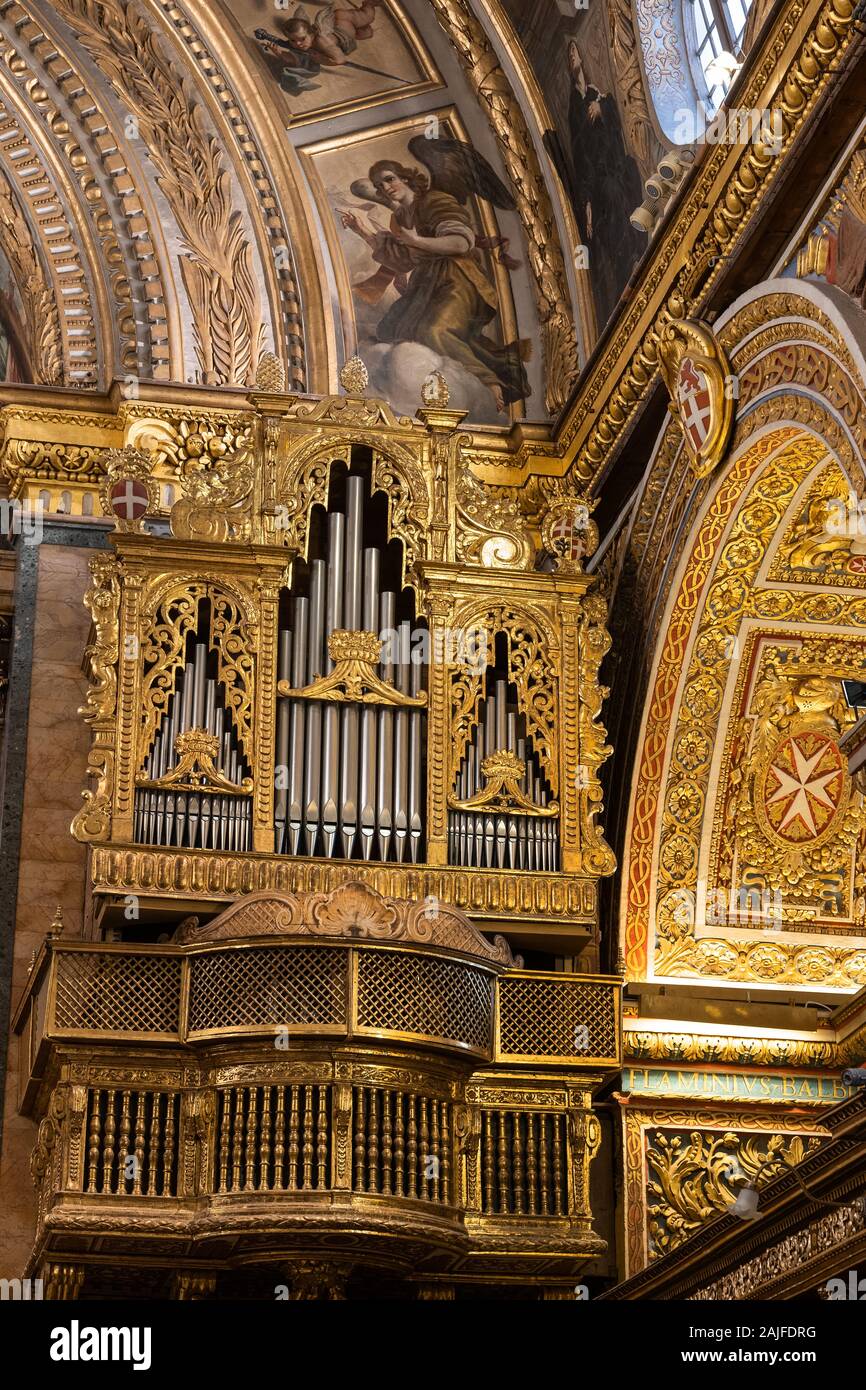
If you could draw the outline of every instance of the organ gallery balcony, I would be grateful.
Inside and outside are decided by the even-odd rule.
[[[40,1121],[31,1167],[38,1194],[38,1225],[29,1271],[44,1277],[53,1296],[98,1297],[106,1291],[229,1297],[237,1270],[263,1298],[284,1286],[292,1297],[362,1297],[365,1278],[392,1279],[400,1294],[450,1297],[471,1285],[502,1285],[572,1297],[575,1277],[605,1246],[592,1227],[588,1175],[601,1133],[592,1106],[593,1089],[620,1064],[620,982],[614,978],[524,970],[502,937],[489,941],[458,909],[386,898],[355,881],[326,894],[252,893],[208,923],[188,919],[162,944],[97,943],[49,936],[33,967],[14,1021],[20,1044],[21,1110]]]

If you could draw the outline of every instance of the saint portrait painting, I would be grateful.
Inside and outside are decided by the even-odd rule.
[[[611,56],[613,45],[603,5],[590,5],[584,8],[557,5],[555,0],[503,0],[503,7],[524,50],[554,123],[551,153],[570,196],[590,278],[599,332],[610,318],[633,271],[647,247],[647,236],[633,227],[629,219],[644,199],[643,179],[651,173],[664,150],[646,124],[646,107],[629,111],[630,94],[618,96]]]
[[[401,410],[414,411],[420,402],[420,384],[432,371],[442,371],[452,393],[452,404],[479,422],[500,422],[531,395],[525,365],[533,351],[530,339],[518,337],[507,287],[509,274],[520,267],[493,221],[495,210],[514,211],[514,198],[488,161],[443,121],[431,130],[375,140],[319,157],[318,175],[327,182],[327,193],[349,275],[358,351],[367,365],[374,387]]]

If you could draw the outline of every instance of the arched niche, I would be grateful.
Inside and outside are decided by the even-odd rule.
[[[759,991],[851,991],[866,982],[866,898],[857,860],[865,825],[862,797],[851,784],[837,744],[856,716],[846,708],[840,682],[866,662],[866,578],[861,570],[856,512],[850,535],[827,537],[828,504],[839,491],[843,507],[863,494],[866,468],[860,420],[866,407],[865,316],[839,293],[812,283],[781,280],[765,283],[735,303],[714,327],[738,377],[739,397],[734,437],[725,463],[700,485],[690,475],[675,420],[667,423],[644,485],[669,548],[651,576],[649,608],[652,652],[631,788],[621,881],[621,938],[629,978],[748,987]],[[641,530],[639,515],[636,542],[661,547],[661,530]]]

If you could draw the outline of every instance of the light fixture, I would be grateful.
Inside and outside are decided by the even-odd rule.
[[[742,65],[733,54],[727,51],[722,51],[708,62],[705,71],[706,79],[711,89],[717,86],[727,89],[740,69]]]
[[[750,1182],[740,1188],[736,1199],[730,1208],[730,1213],[744,1220],[753,1220],[758,1214],[758,1204],[759,1196],[758,1189]]]

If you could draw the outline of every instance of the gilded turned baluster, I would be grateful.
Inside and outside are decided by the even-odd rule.
[[[368,1190],[372,1192],[379,1192],[378,1159],[378,1094],[373,1087],[369,1089],[370,1104],[368,1114]]]
[[[147,1195],[157,1195],[158,1169],[158,1160],[160,1144],[161,1116],[161,1099],[162,1093],[158,1092],[151,1093],[150,1123],[147,1133]]]
[[[145,1152],[146,1102],[146,1092],[138,1091],[136,1095],[135,1143],[133,1179],[133,1195],[142,1195],[143,1189],[143,1176]]]
[[[427,1101],[425,1097],[419,1098],[420,1122],[419,1144],[420,1148],[420,1182],[419,1186],[420,1194],[425,1200],[429,1200],[428,1174],[429,1166],[429,1139]]]
[[[354,1148],[355,1168],[352,1186],[360,1191],[365,1191],[365,1175],[364,1170],[365,1148],[365,1088],[359,1087],[354,1091],[355,1114],[355,1137]]]
[[[319,1085],[318,1091],[317,1139],[316,1146],[316,1188],[320,1189],[329,1187],[327,1167],[327,1126],[328,1122],[327,1107],[327,1094],[328,1088],[324,1085]]]
[[[104,1134],[102,1162],[101,1192],[113,1192],[113,1171],[115,1155],[114,1143],[116,1130],[116,1126],[114,1110],[115,1100],[115,1092],[108,1090],[106,1094],[106,1116]]]
[[[127,1089],[122,1092],[121,1107],[121,1113],[118,1140],[119,1163],[118,1168],[118,1191],[124,1195],[127,1190],[127,1183],[128,1179],[127,1166],[129,1156],[130,1124],[130,1093]]]
[[[554,1215],[564,1215],[567,1209],[567,1185],[563,1185],[562,1158],[562,1139],[561,1128],[565,1118],[558,1114],[553,1116],[553,1181]]]
[[[527,1193],[527,1202],[529,1214],[533,1215],[537,1214],[538,1207],[536,1187],[537,1179],[537,1166],[535,1124],[536,1116],[534,1112],[528,1112],[526,1116],[527,1140],[526,1152],[527,1156],[527,1169],[526,1173]]]
[[[229,1147],[231,1136],[231,1116],[230,1112],[231,1100],[231,1091],[227,1088],[222,1088],[219,1093],[221,1109],[219,1157],[219,1171],[217,1191],[222,1192],[227,1191],[227,1177],[229,1153]]]
[[[382,1129],[382,1193],[390,1196],[392,1185],[392,1177],[391,1166],[392,1156],[391,1125],[392,1119],[391,1115],[392,1093],[386,1089],[383,1094]]]
[[[506,1112],[497,1110],[498,1146],[499,1198],[500,1214],[507,1214],[511,1206],[510,1198],[507,1141]]]
[[[484,1139],[483,1149],[484,1159],[484,1176],[482,1196],[483,1209],[485,1213],[492,1212],[494,1205],[494,1143],[492,1113],[486,1109],[483,1113]]]
[[[303,1085],[303,1098],[304,1110],[302,1152],[303,1170],[302,1186],[303,1190],[310,1190],[312,1186],[313,1136],[313,1121],[314,1089],[313,1085]]]
[[[514,1142],[513,1146],[514,1156],[514,1209],[517,1214],[523,1214],[525,1206],[523,1185],[524,1179],[524,1167],[523,1140],[520,1121],[521,1117],[520,1112],[514,1112],[512,1118],[513,1122]]]
[[[394,1191],[396,1196],[402,1196],[404,1192],[404,1163],[405,1153],[403,1109],[404,1105],[404,1098],[401,1092],[394,1092],[395,1115],[394,1138]]]
[[[100,1129],[99,1116],[99,1090],[94,1088],[91,1093],[91,1101],[92,1107],[89,1128],[88,1170],[86,1191],[97,1192],[97,1173],[99,1154],[99,1133]]]
[[[449,1108],[448,1102],[440,1102],[442,1144],[441,1171],[442,1180],[441,1195],[443,1201],[450,1204],[452,1199],[451,1182],[451,1145],[452,1141]]]
[[[247,1090],[248,1100],[246,1131],[246,1161],[244,1185],[244,1191],[255,1190],[256,1186],[255,1178],[256,1144],[258,1121],[258,1088],[254,1086]]]
[[[237,1087],[231,1089],[233,1095],[232,1118],[232,1191],[237,1192],[240,1188],[241,1160],[242,1128],[242,1115],[241,1088]]]
[[[299,1127],[298,1110],[300,1086],[292,1085],[290,1089],[291,1095],[291,1102],[289,1124],[289,1137],[288,1152],[289,1168],[287,1190],[297,1190],[298,1186]]]
[[[413,1093],[407,1097],[408,1105],[407,1166],[407,1196],[415,1197],[418,1190],[417,1173],[417,1109],[418,1099]]]
[[[270,1191],[269,1174],[271,1151],[271,1086],[263,1086],[263,1104],[261,1122],[260,1141],[259,1176],[258,1190]]]
[[[345,1081],[335,1081],[330,1097],[331,1131],[331,1171],[330,1184],[336,1190],[350,1191],[352,1187],[352,1156],[353,1090],[351,1084]]]
[[[547,1136],[548,1116],[542,1112],[539,1116],[539,1172],[540,1210],[543,1215],[550,1214],[549,1193],[550,1185],[548,1140]]]
[[[175,1186],[172,1180],[173,1174],[173,1158],[175,1123],[175,1110],[179,1095],[175,1092],[166,1093],[166,1111],[163,1152],[163,1171],[161,1195],[175,1195]]]
[[[285,1131],[285,1088],[277,1085],[276,1092],[276,1107],[274,1141],[274,1187],[279,1190],[285,1189],[284,1161],[285,1149],[284,1145]]]
[[[441,1200],[441,1152],[439,1122],[439,1103],[434,1099],[430,1101],[431,1109],[431,1156],[434,1160],[432,1164],[433,1199],[437,1202]]]

